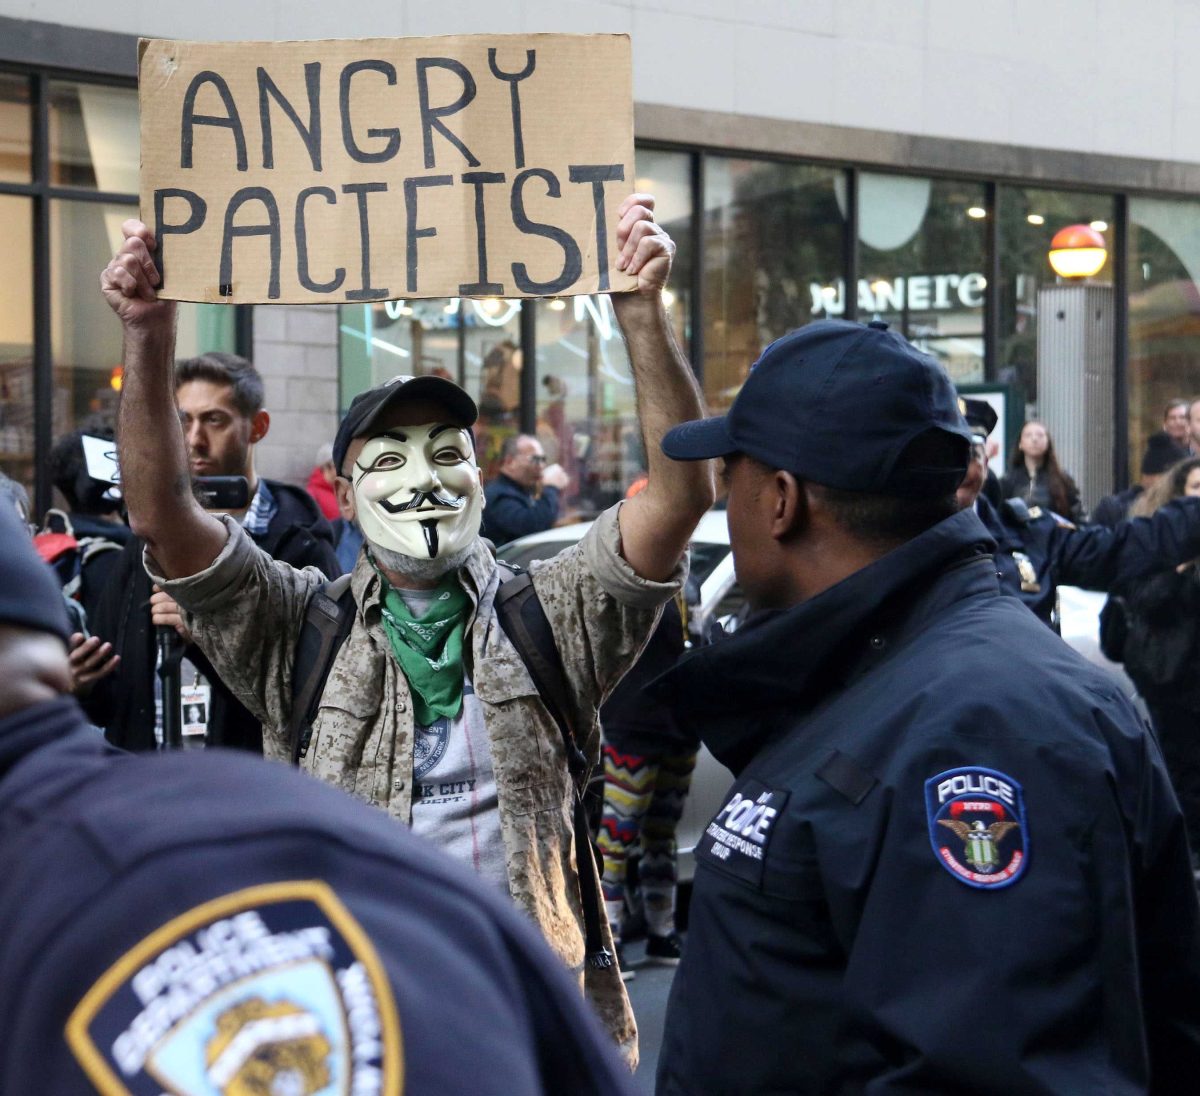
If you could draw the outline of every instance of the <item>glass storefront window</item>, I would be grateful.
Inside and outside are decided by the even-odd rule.
[[[24,485],[32,498],[34,465],[33,328],[34,324],[32,258],[32,201],[23,197],[0,196],[0,236],[9,255],[15,257],[15,269],[4,292],[0,294],[0,471]]]
[[[985,193],[981,183],[862,172],[859,177],[859,283],[856,288],[859,320],[883,319],[921,349],[939,359],[956,382],[983,381],[985,266]],[[835,292],[827,314],[839,315],[844,311]]]
[[[694,246],[692,235],[691,154],[650,149],[637,149],[635,191],[652,195],[656,198],[655,219],[669,233],[676,246],[669,284],[665,296],[674,332],[681,348],[688,354],[691,344],[690,322],[693,287],[691,283]]]
[[[618,499],[646,468],[636,419],[633,382],[625,349],[609,296],[600,294],[536,302],[536,358],[537,376],[536,431],[550,463],[559,463],[570,477],[560,517],[591,516]],[[686,354],[690,343],[689,321],[692,301],[691,154],[638,148],[635,190],[654,195],[656,220],[666,228],[677,246],[669,285],[664,297],[675,336]]]
[[[1141,458],[1150,435],[1162,429],[1164,407],[1171,398],[1195,399],[1200,396],[1200,202],[1136,197],[1130,199],[1128,268],[1129,290],[1129,450],[1132,482],[1137,482]]]
[[[49,84],[50,146],[51,181],[54,185],[83,187],[113,193],[137,194],[140,157],[139,122],[137,92],[132,89],[52,80]]]
[[[538,303],[537,322],[538,411],[536,432],[545,449],[549,463],[560,463],[572,480],[563,497],[565,516],[591,517],[621,497],[646,466],[635,415],[634,389],[627,354],[608,295],[595,295]]]
[[[493,478],[499,462],[499,451],[505,437],[519,432],[521,407],[521,381],[525,363],[520,334],[520,313],[528,303],[520,300],[462,299],[457,301],[462,341],[462,366],[456,379],[475,399],[479,408],[479,418],[475,430],[478,461],[486,479]]]
[[[341,306],[339,310],[340,352],[340,408],[343,413],[357,394],[396,375],[438,375],[457,382],[469,392],[481,408],[476,433],[480,463],[485,470],[493,460],[505,435],[517,431],[520,413],[520,375],[524,365],[519,332],[521,300],[436,298]]]
[[[767,344],[790,330],[828,314],[845,266],[844,213],[836,191],[844,185],[845,173],[825,167],[708,155],[704,160],[703,260],[704,264],[704,393],[712,414],[728,408],[753,362]]]
[[[32,118],[29,82],[25,77],[0,73],[0,181],[20,183],[29,182],[31,177],[31,140]]]
[[[1040,188],[1002,186],[997,188],[997,203],[1000,281],[997,310],[999,359],[993,380],[1013,386],[1019,410],[1023,400],[1028,418],[1035,412],[1038,398],[1037,367],[1038,295],[1040,289],[1059,282],[1048,261],[1051,239],[1062,228],[1076,224],[1089,224],[1101,232],[1111,253],[1114,204],[1110,195]],[[1112,283],[1112,267],[1107,264],[1093,280],[1102,283]]]
[[[121,223],[136,212],[135,207],[123,204],[57,200],[51,204],[51,352],[53,364],[53,437],[77,429],[113,429],[121,380],[122,341],[120,325],[99,290],[99,274],[121,242]],[[180,305],[175,355],[180,358],[211,350],[233,350],[235,345],[234,310],[226,305]]]

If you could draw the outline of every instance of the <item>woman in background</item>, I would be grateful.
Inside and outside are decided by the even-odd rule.
[[[1005,499],[1019,497],[1031,506],[1039,506],[1075,521],[1082,521],[1083,515],[1078,488],[1072,478],[1060,468],[1055,454],[1052,439],[1043,423],[1029,420],[1022,427],[1019,443],[1012,457],[1010,472],[1001,479],[1001,491]]]
[[[1194,860],[1200,850],[1200,573],[1194,560],[1171,569],[1126,584],[1118,591],[1123,597],[1128,630],[1124,645],[1124,667],[1147,705],[1183,812]],[[1170,501],[1183,496],[1200,497],[1200,458],[1190,458],[1172,466],[1160,481],[1139,495],[1131,516],[1148,516]]]

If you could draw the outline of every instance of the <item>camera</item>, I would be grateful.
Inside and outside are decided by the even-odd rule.
[[[248,480],[243,476],[208,476],[194,478],[192,482],[194,496],[203,508],[208,511],[226,512],[244,509],[249,505],[250,497]]]

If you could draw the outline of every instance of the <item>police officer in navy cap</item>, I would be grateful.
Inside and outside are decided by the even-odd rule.
[[[510,903],[484,889],[475,876],[378,812],[289,768],[235,753],[131,755],[118,752],[87,726],[68,690],[67,620],[56,584],[14,516],[0,510],[0,1015],[0,1092],[14,1096],[105,1094],[208,1096],[350,1092],[397,1096],[401,1093],[629,1093],[627,1073],[556,958]]]
[[[1005,500],[996,508],[981,491],[987,471],[986,439],[997,422],[994,409],[986,401],[966,398],[959,402],[972,433],[971,464],[958,492],[960,506],[974,508],[997,544],[996,561],[1003,591],[1018,596],[1041,620],[1057,629],[1057,586],[1070,585],[1103,592],[1120,583],[1170,569],[1200,555],[1200,499],[1180,498],[1148,517],[1118,522],[1114,527],[1078,526],[1061,516],[1016,498]]]
[[[850,1092],[959,1093],[1194,1092],[1200,1071],[1200,917],[1181,816],[1156,743],[1109,674],[1090,665],[999,588],[989,530],[955,495],[971,460],[972,436],[944,370],[884,326],[822,320],[767,347],[725,417],[681,424],[661,444],[675,460],[722,459],[732,554],[752,614],[735,634],[686,655],[655,687],[736,778],[697,846],[688,940],[671,992],[658,1073],[659,1096]]]

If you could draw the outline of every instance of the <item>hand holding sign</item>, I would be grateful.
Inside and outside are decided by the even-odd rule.
[[[662,228],[654,220],[654,196],[646,194],[633,194],[624,200],[618,211],[620,218],[617,231],[617,241],[620,251],[616,266],[627,274],[637,277],[637,290],[641,293],[659,293],[667,285],[676,245]]]
[[[159,300],[157,292],[161,279],[151,254],[158,247],[153,234],[142,222],[132,218],[122,224],[124,243],[102,273],[101,287],[106,300],[121,319],[127,330],[174,323],[174,303]]]

